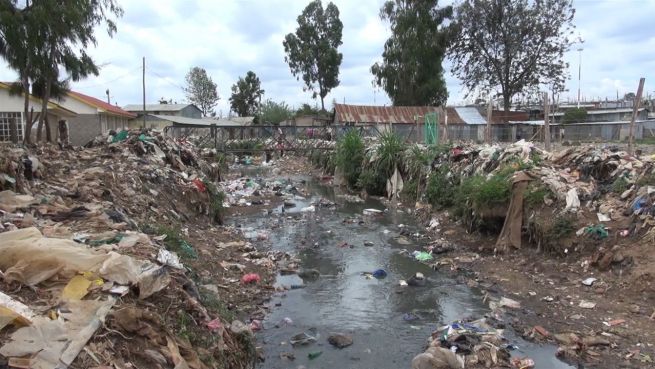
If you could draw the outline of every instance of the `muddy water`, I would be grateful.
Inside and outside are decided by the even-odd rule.
[[[271,247],[299,255],[303,268],[319,270],[321,276],[316,280],[303,280],[295,275],[278,277],[277,284],[286,286],[297,285],[304,287],[276,295],[270,303],[271,312],[264,322],[264,331],[258,334],[258,339],[265,351],[265,362],[259,368],[365,368],[386,369],[409,368],[411,359],[423,349],[427,338],[435,328],[464,317],[480,317],[489,311],[478,292],[404,255],[401,250],[413,251],[421,248],[422,240],[400,235],[422,233],[423,229],[407,214],[399,210],[390,210],[377,217],[363,216],[362,211],[367,208],[385,209],[384,204],[372,199],[364,203],[348,203],[342,198],[335,195],[334,189],[310,182],[308,186],[311,197],[304,200],[293,200],[298,206],[289,210],[275,209],[273,214],[233,219],[253,235],[262,230],[268,231]],[[555,348],[539,346],[520,340],[509,330],[506,335],[518,348],[512,355],[532,357],[539,368],[571,368],[555,358]],[[340,350],[327,343],[327,337],[334,332],[351,334],[355,343],[351,346]],[[320,197],[338,203],[336,210],[317,208],[316,212],[302,214],[301,209]],[[317,342],[308,345],[292,347],[289,342],[290,337],[302,331],[317,336]],[[425,287],[401,287],[398,280],[407,279],[417,272],[422,272],[428,279]],[[383,279],[368,278],[361,274],[382,268],[389,274]],[[420,319],[408,321],[403,317],[409,312]],[[293,353],[295,361],[280,357],[284,353]],[[319,352],[320,356],[311,360],[307,356]],[[365,246],[365,242],[372,242],[374,246]],[[287,324],[284,318],[289,318],[293,323]]]

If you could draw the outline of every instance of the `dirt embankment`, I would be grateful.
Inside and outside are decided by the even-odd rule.
[[[128,137],[103,137],[88,148],[61,150],[51,145],[28,149],[6,146],[0,148],[0,239],[0,254],[16,256],[0,260],[0,305],[5,308],[0,315],[0,367],[53,367],[59,360],[74,368],[252,368],[257,356],[252,332],[258,329],[265,312],[262,305],[273,291],[275,263],[288,257],[259,250],[234,229],[219,225],[226,214],[223,204],[225,197],[218,181],[225,169],[215,155],[203,155],[191,144],[182,140],[173,140],[154,133],[132,131]],[[44,248],[33,256],[20,253],[23,242],[36,243]],[[79,264],[80,258],[57,257],[72,252],[99,262]],[[40,341],[27,345],[24,340],[26,336],[41,336]],[[31,271],[39,269],[46,271],[35,277]]]

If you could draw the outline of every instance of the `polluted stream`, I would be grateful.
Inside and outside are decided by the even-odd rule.
[[[386,369],[409,368],[413,357],[423,351],[432,332],[443,326],[465,318],[480,318],[490,312],[480,292],[414,259],[411,254],[430,240],[413,237],[417,234],[424,234],[424,230],[412,216],[399,209],[387,209],[379,200],[369,199],[361,203],[348,202],[331,187],[308,179],[304,185],[294,178],[294,186],[304,186],[309,196],[305,198],[296,197],[292,208],[278,207],[264,213],[232,218],[233,223],[242,228],[246,237],[255,238],[263,231],[267,233],[268,242],[273,250],[287,252],[300,258],[300,270],[317,270],[321,275],[302,279],[297,275],[277,275],[276,287],[285,287],[291,290],[276,293],[269,302],[270,311],[263,323],[264,329],[257,333],[258,345],[264,348],[264,362],[258,368],[367,368]],[[555,358],[556,347],[526,342],[509,329],[505,329],[504,336],[513,347],[512,356],[532,358],[538,368],[573,368]],[[352,335],[353,344],[342,349],[332,347],[327,338],[334,333]],[[400,281],[409,279],[418,272],[427,278],[424,286],[401,286]],[[292,338],[302,332],[317,339],[305,345],[291,345]],[[322,199],[337,204],[332,208],[316,205],[313,212],[301,211]],[[378,279],[366,274],[379,269],[386,271],[386,277]],[[373,216],[363,214],[365,209],[384,210],[380,214]]]

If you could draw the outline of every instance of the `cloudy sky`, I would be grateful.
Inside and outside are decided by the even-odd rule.
[[[193,66],[204,67],[217,84],[221,98],[217,110],[224,115],[228,114],[230,86],[250,69],[260,77],[267,98],[284,101],[296,107],[303,103],[315,104],[309,93],[303,92],[301,83],[292,76],[284,60],[282,42],[284,35],[295,30],[297,17],[309,0],[119,0],[125,11],[124,17],[118,20],[118,33],[112,38],[107,37],[105,31],[100,29],[98,46],[89,52],[103,68],[99,76],[73,84],[73,89],[106,100],[105,90],[109,89],[112,102],[121,105],[141,102],[141,57],[146,56],[146,101],[153,103],[162,97],[182,102],[186,99],[182,88],[186,72]],[[636,90],[639,77],[646,77],[645,94],[655,95],[655,31],[651,18],[655,12],[655,0],[574,0],[576,11],[575,23],[584,40],[582,55],[582,95],[587,98],[612,97]],[[342,52],[344,56],[340,74],[341,84],[328,95],[326,105],[333,100],[356,104],[389,104],[385,92],[373,89],[370,66],[379,59],[389,30],[378,16],[382,0],[333,0],[339,8],[344,26]],[[458,80],[448,73],[449,104],[461,104],[465,93]],[[565,58],[571,63],[571,73],[575,78],[568,83],[570,99],[574,99],[577,89],[578,45]],[[16,75],[0,61],[0,81],[15,80]]]

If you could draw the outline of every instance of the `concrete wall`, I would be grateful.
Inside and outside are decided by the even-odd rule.
[[[162,131],[165,127],[173,125],[173,123],[167,120],[156,119],[156,117],[148,116],[146,119],[146,128]],[[143,118],[141,117],[130,120],[128,124],[130,129],[139,129],[143,127]]]
[[[70,142],[71,145],[78,146],[84,145],[102,133],[100,120],[100,116],[95,114],[83,114],[76,117],[68,119]]]

